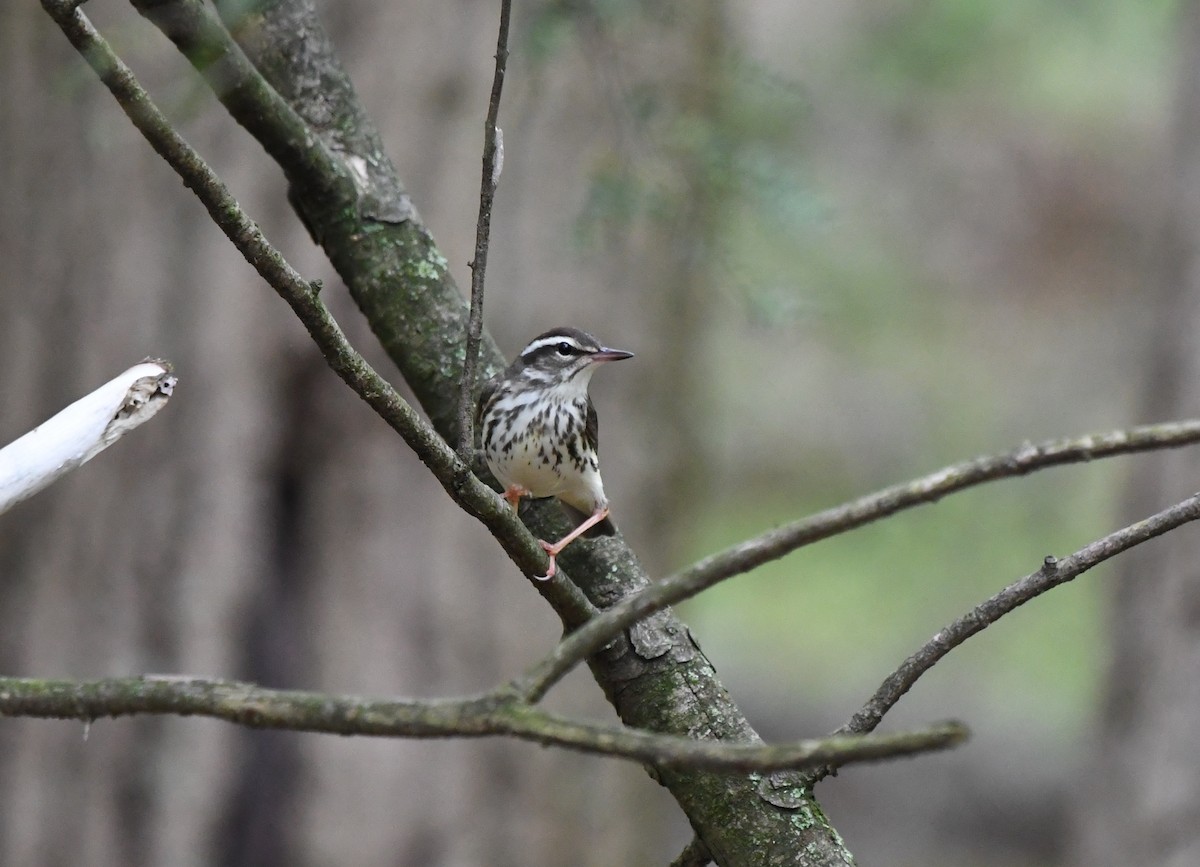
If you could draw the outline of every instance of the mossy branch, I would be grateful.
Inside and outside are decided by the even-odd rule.
[[[537,743],[651,764],[660,768],[691,768],[727,773],[765,772],[888,759],[948,748],[961,743],[968,734],[962,725],[950,722],[911,732],[882,735],[843,735],[776,745],[720,743],[573,721],[534,707],[513,694],[500,692],[458,700],[409,700],[333,695],[301,691],[268,689],[248,683],[183,676],[146,676],[82,682],[23,678],[0,678],[0,716],[74,719],[89,723],[99,718],[152,714],[210,717],[253,728],[368,736],[414,738],[508,736]]]

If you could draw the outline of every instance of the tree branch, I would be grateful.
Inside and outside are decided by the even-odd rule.
[[[352,198],[359,180],[348,165],[318,137],[313,136],[307,123],[258,72],[239,46],[232,40],[212,8],[200,0],[130,0],[134,8],[158,27],[203,76],[217,97],[256,138],[285,172],[321,180],[323,194],[335,199]],[[69,0],[43,0],[43,5],[62,26],[63,8],[76,5]]]
[[[579,662],[601,649],[624,629],[662,609],[692,597],[714,585],[807,545],[976,485],[1060,465],[1125,454],[1180,447],[1200,442],[1200,420],[1188,420],[1022,445],[1011,452],[965,461],[824,511],[726,549],[652,585],[611,607],[564,638],[554,650],[512,685],[530,701],[536,701]]]
[[[312,692],[268,689],[247,683],[182,676],[147,676],[82,682],[20,678],[0,678],[0,716],[75,719],[90,723],[98,718],[142,714],[212,717],[252,728],[405,738],[509,736],[532,742],[653,764],[660,768],[701,769],[725,773],[765,772],[902,757],[956,746],[968,736],[958,723],[944,723],[917,731],[883,735],[840,735],[779,745],[729,744],[572,721],[530,706],[512,694],[497,693],[457,700],[403,700],[331,695]]]
[[[405,439],[458,505],[486,525],[527,578],[545,574],[546,556],[531,534],[472,472],[428,423],[352,348],[311,285],[307,284],[269,243],[217,177],[171,127],[125,65],[69,0],[43,0],[43,4],[113,93],[135,125],[200,198],[219,227],[300,318],[333,370]],[[366,169],[352,170],[360,161],[350,156],[344,164],[308,128],[307,124],[260,74],[209,7],[197,0],[133,0],[134,7],[159,27],[203,75],[231,114],[262,142],[286,173],[320,178],[313,192],[318,198],[361,205],[368,192]],[[595,610],[566,580],[538,589],[568,626],[584,622]],[[115,71],[107,79],[102,68]],[[384,197],[370,195],[372,204]],[[354,235],[360,243],[365,234]]]
[[[1187,523],[1200,519],[1200,493],[1171,507],[1095,541],[1062,560],[1047,555],[1041,568],[1010,585],[940,631],[887,678],[867,703],[845,725],[838,729],[838,733],[860,733],[872,731],[884,716],[915,683],[927,671],[950,651],[1018,607],[1053,588],[1070,581],[1099,564],[1131,548]]]
[[[484,287],[493,201],[503,164],[503,135],[497,124],[508,54],[507,44],[512,0],[502,0],[493,83],[485,123],[480,201],[474,256],[470,264],[472,275],[470,308],[459,404],[459,457],[464,463],[471,464],[474,450],[473,413],[476,373],[482,330]]]
[[[168,362],[148,359],[123,372],[0,450],[0,514],[42,490],[64,475],[84,464],[124,435],[151,418],[166,405],[177,383]]]
[[[752,538],[704,559],[667,580],[695,586],[689,596],[720,581],[782,557],[803,546],[864,525],[918,505],[935,502],[945,496],[987,482],[1024,475],[1051,467],[1115,456],[1191,445],[1200,442],[1200,420],[1185,420],[1045,441],[1038,444],[1024,443],[1008,453],[971,459],[942,469],[925,476],[880,491]]]

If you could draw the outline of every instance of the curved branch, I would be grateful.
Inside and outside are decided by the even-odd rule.
[[[798,548],[864,525],[912,507],[937,501],[945,496],[983,483],[1024,475],[1047,468],[1115,456],[1190,445],[1200,443],[1200,420],[1184,420],[1046,441],[1036,444],[1026,442],[1007,453],[980,457],[949,466],[928,475],[890,487],[747,540],[697,562],[669,580],[696,585],[695,592],[789,554]]]
[[[573,721],[530,706],[511,694],[496,693],[459,700],[403,700],[331,695],[311,692],[267,689],[248,683],[180,676],[146,676],[85,682],[0,677],[0,716],[75,719],[90,723],[98,718],[140,714],[208,716],[249,727],[338,734],[410,738],[508,736],[532,742],[653,764],[661,768],[680,768],[727,772],[764,772],[887,759],[949,748],[963,742],[968,734],[962,725],[950,721],[916,731],[882,735],[842,735],[778,745],[723,743]]]
[[[1095,541],[1062,560],[1047,555],[1041,568],[1010,585],[938,632],[884,681],[874,695],[845,725],[838,729],[838,733],[860,733],[872,731],[884,716],[915,683],[927,671],[950,651],[1021,605],[1054,588],[1075,578],[1099,564],[1133,547],[1187,523],[1200,519],[1200,493],[1171,507]]]
[[[1036,445],[1027,443],[1007,453],[968,460],[816,514],[728,548],[650,586],[607,610],[563,639],[555,649],[514,684],[514,688],[532,702],[539,699],[574,666],[603,647],[624,629],[654,613],[691,597],[724,580],[781,557],[805,545],[863,526],[901,511],[983,483],[1026,474],[1046,468],[1100,458],[1189,445],[1200,442],[1200,420],[1185,420],[1047,441]]]

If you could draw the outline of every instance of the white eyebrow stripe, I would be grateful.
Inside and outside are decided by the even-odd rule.
[[[574,338],[566,335],[558,335],[537,339],[528,344],[521,354],[522,358],[542,348],[548,346],[554,346],[560,343],[567,343],[583,353],[589,351]]]

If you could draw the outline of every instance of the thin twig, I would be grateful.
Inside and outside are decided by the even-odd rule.
[[[133,124],[198,197],[216,223],[242,255],[293,310],[334,372],[404,439],[458,504],[486,525],[520,569],[531,578],[545,572],[545,556],[530,533],[494,493],[478,479],[413,407],[353,348],[315,290],[267,240],[255,222],[248,217],[219,178],[174,129],[131,72],[71,0],[42,0],[42,5],[105,84]],[[596,610],[570,581],[535,582],[566,623],[579,624],[591,617]],[[253,67],[226,59],[229,69],[256,76]],[[241,52],[231,43],[230,52]]]
[[[938,632],[885,679],[869,700],[835,734],[872,732],[885,715],[912,687],[920,678],[953,649],[1025,603],[1064,583],[1070,581],[1099,564],[1135,546],[1200,518],[1200,493],[1184,501],[1095,541],[1062,560],[1047,555],[1040,568],[1008,586]],[[819,769],[805,781],[811,785],[826,776],[830,769]]]
[[[470,308],[459,403],[459,459],[471,465],[474,448],[473,415],[473,398],[482,328],[484,289],[493,201],[503,164],[503,144],[501,131],[497,124],[508,54],[507,44],[512,0],[502,0],[493,83],[485,123],[480,200],[474,256],[470,264],[472,272]]]
[[[235,119],[252,133],[286,175],[318,179],[323,186],[321,193],[333,200],[344,197],[340,192],[356,189],[354,177],[347,169],[342,156],[318,137],[282,95],[266,81],[243,51],[230,37],[211,3],[200,0],[130,0],[133,7],[162,31],[203,76],[214,93]],[[61,7],[72,4],[70,0],[42,0],[42,4],[61,25]]]
[[[961,743],[968,734],[960,724],[947,722],[916,731],[882,735],[842,735],[777,745],[699,741],[685,737],[575,721],[529,706],[517,696],[501,693],[456,700],[400,700],[269,689],[246,683],[181,676],[147,676],[83,682],[0,677],[0,717],[35,717],[93,721],[99,718],[146,714],[213,717],[248,727],[352,735],[405,738],[511,736],[523,740],[668,767],[728,772],[762,772],[887,759],[949,748]]]
[[[1143,426],[1132,429],[1022,445],[1009,453],[966,461],[827,510],[733,546],[659,582],[620,602],[564,638],[554,650],[513,685],[531,701],[535,701],[577,664],[600,649],[624,629],[655,612],[693,596],[715,584],[783,556],[803,546],[982,483],[1025,474],[1049,467],[1106,457],[1188,445],[1200,442],[1200,419]]]
[[[1053,588],[1070,581],[1101,563],[1139,544],[1200,518],[1200,493],[1173,506],[1095,541],[1062,560],[1047,556],[1041,568],[1016,581],[937,633],[887,678],[871,698],[838,732],[843,733],[860,733],[872,731],[884,716],[915,683],[927,671],[951,650],[1020,606]]]

